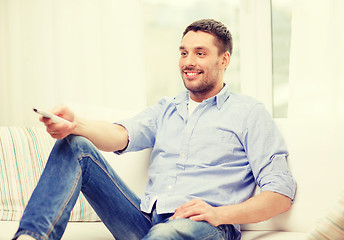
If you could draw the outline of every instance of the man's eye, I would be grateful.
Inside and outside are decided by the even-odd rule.
[[[181,56],[186,56],[188,54],[185,52],[181,52]]]
[[[206,54],[203,52],[198,52],[197,54],[200,56],[204,56]]]

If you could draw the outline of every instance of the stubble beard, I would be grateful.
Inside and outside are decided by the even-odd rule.
[[[216,87],[217,81],[213,80],[216,79],[217,79],[218,76],[214,76],[214,79],[210,80],[208,79],[210,78],[203,78],[206,77],[202,75],[201,74],[202,78],[198,80],[189,80],[183,75],[183,71],[182,73],[182,77],[185,88],[195,95],[199,96],[204,95],[210,92]],[[195,85],[194,85],[193,81],[197,81]]]

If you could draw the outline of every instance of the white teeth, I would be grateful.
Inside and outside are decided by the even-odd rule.
[[[187,72],[186,75],[190,76],[194,76],[198,74],[196,73],[195,73]]]

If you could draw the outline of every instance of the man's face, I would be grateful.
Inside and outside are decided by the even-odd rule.
[[[199,31],[198,32],[190,31],[183,37],[180,49],[180,55],[181,53],[179,64],[181,75],[183,79],[185,87],[192,93],[191,97],[198,96],[204,99],[217,94],[222,89],[223,85],[222,78],[225,67],[223,63],[224,54],[219,54],[218,48],[215,44],[215,37],[211,34]],[[203,100],[201,99],[193,99],[196,100]]]

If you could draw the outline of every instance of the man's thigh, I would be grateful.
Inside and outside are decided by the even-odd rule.
[[[207,240],[231,240],[231,230],[230,226],[224,225],[217,227],[215,227],[210,224],[206,222],[197,222],[187,219],[175,219],[167,222],[158,224],[152,227],[151,229],[144,239],[145,240],[200,240],[198,239]]]

